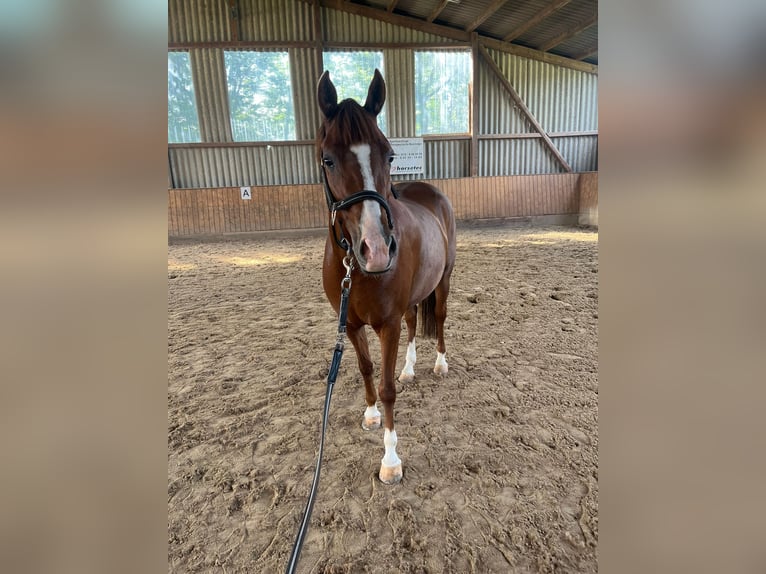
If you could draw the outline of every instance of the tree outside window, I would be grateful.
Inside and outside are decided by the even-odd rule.
[[[201,141],[190,61],[188,52],[168,52],[168,143],[192,143]]]
[[[471,58],[469,52],[419,51],[415,53],[416,135],[423,135],[468,133],[470,129],[469,124],[469,86],[471,79]]]
[[[288,54],[283,52],[226,51],[224,54],[232,132],[234,141],[286,141],[295,139],[295,121]]]
[[[384,74],[382,52],[360,51],[335,51],[323,53],[323,60],[325,69],[330,72],[330,77],[337,90],[339,102],[347,98],[355,99],[361,106],[365,103],[369,86],[376,68]],[[379,128],[386,133],[386,115],[385,106],[377,118]]]

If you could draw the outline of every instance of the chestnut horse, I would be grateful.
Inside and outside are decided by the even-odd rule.
[[[402,384],[414,380],[416,355],[415,333],[420,310],[421,336],[437,338],[436,374],[445,375],[449,369],[445,356],[444,329],[450,280],[456,253],[455,223],[451,203],[437,188],[422,182],[405,182],[393,187],[389,168],[395,154],[390,144],[378,127],[376,118],[384,106],[386,90],[382,75],[376,69],[363,107],[350,98],[338,103],[336,90],[326,70],[319,80],[317,92],[319,107],[323,116],[317,142],[330,218],[323,265],[323,286],[329,302],[339,312],[342,279],[346,276],[345,259],[352,264],[351,278],[353,286],[348,301],[347,334],[355,349],[366,392],[366,408],[362,425],[367,431],[379,428],[382,416],[376,405],[378,394],[383,407],[385,453],[381,461],[379,477],[382,482],[393,485],[402,478],[402,463],[396,452],[397,436],[394,425],[395,367],[403,316],[406,322],[408,343],[405,364],[398,379]],[[376,394],[365,326],[369,325],[379,337],[382,357],[381,380]]]

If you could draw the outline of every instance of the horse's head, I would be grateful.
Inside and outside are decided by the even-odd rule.
[[[335,226],[339,226],[341,244],[348,237],[355,256],[362,270],[369,273],[386,272],[391,266],[397,249],[393,233],[393,221],[388,202],[392,200],[390,170],[390,164],[393,159],[393,151],[388,141],[377,125],[376,117],[383,108],[386,92],[384,80],[379,71],[375,70],[364,107],[349,98],[338,103],[336,90],[326,70],[318,82],[318,102],[323,118],[318,137],[318,153],[324,174],[328,206],[332,213],[331,225],[338,241]]]

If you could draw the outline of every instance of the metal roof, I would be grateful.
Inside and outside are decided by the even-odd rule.
[[[343,10],[353,10],[361,6],[379,19],[397,18],[397,23],[401,23],[403,17],[412,20],[412,26],[433,24],[466,33],[475,32],[482,36],[511,44],[597,65],[598,61],[598,0],[348,0],[344,2],[337,2],[319,0],[320,4]]]

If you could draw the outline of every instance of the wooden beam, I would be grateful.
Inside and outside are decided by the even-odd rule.
[[[597,54],[598,52],[598,47],[596,47],[587,50],[579,54],[574,55],[573,58],[575,60],[583,60],[587,58],[591,57]]]
[[[401,45],[392,45],[392,47],[439,49],[448,49],[457,46],[471,47],[471,35],[464,31],[396,14],[389,14],[380,9],[376,9],[356,4],[345,4],[340,0],[299,0],[306,3],[352,13],[433,34],[455,40],[453,44],[444,43],[437,45],[426,43],[417,43]],[[598,65],[584,62],[479,35],[482,44],[493,49],[567,68],[598,75]],[[196,48],[245,49],[274,48],[316,48],[317,44],[313,41],[206,41],[202,42],[186,41],[168,43],[168,51],[185,50]],[[346,43],[323,41],[323,47],[345,46],[359,48],[384,46],[388,43],[352,42]]]
[[[563,7],[568,4],[571,0],[554,0],[539,11],[531,18],[505,36],[503,37],[503,41],[509,42],[517,38],[549,16]]]
[[[412,28],[416,30],[468,43],[470,42],[470,34],[462,30],[439,25],[431,23],[411,17],[404,16],[397,14],[389,13],[383,10],[357,4],[349,4],[345,3],[341,0],[320,0],[320,4],[325,7],[354,14],[386,22],[394,25]]]
[[[536,50],[512,44],[491,38],[480,36],[482,44],[487,47],[519,56],[545,62],[554,65],[569,68],[587,73],[598,74],[598,66],[557,55]]]
[[[284,48],[311,48],[315,47],[315,43],[311,41],[210,41],[196,42],[194,41],[180,42],[168,43],[168,51],[187,50],[197,48],[241,49]]]
[[[544,143],[562,166],[566,172],[571,173],[573,170],[566,160],[561,154],[546,132],[528,108],[513,86],[504,75],[492,57],[483,45],[479,44],[479,50],[484,59],[493,71],[516,105],[533,127],[541,136]]]
[[[441,0],[437,7],[430,13],[426,19],[429,23],[433,22],[433,21],[444,9],[449,2],[449,0]]]
[[[494,0],[480,15],[464,29],[468,32],[472,32],[491,16],[493,14],[501,8],[509,0]]]
[[[526,133],[504,134],[487,134],[478,136],[480,140],[498,140],[521,139],[537,139],[543,137],[537,132],[530,132]],[[584,131],[552,132],[547,134],[551,138],[574,137],[598,136],[598,130],[586,130]]]
[[[239,15],[238,0],[227,0],[228,7],[229,11],[229,19],[231,35],[231,40],[235,42],[239,41],[240,36],[239,29]]]
[[[561,33],[540,45],[538,49],[543,52],[547,52],[554,47],[578,35],[598,22],[598,14],[596,10],[592,15],[573,26],[565,30]]]
[[[317,69],[320,74],[324,71],[323,50],[323,39],[322,22],[321,9],[318,0],[312,0],[312,9],[313,31],[315,47],[315,61]]]
[[[412,42],[345,42],[327,41],[323,43],[323,47],[327,49],[351,49],[370,48],[378,50],[383,49],[397,49],[426,50],[432,51],[447,50],[454,51],[456,47],[470,47],[470,43],[462,42],[440,43]]]
[[[388,5],[387,8],[387,12],[392,13],[395,8],[399,1],[400,0],[391,0]]]
[[[478,34],[474,32],[472,35],[472,40],[471,45],[473,65],[470,98],[471,109],[470,122],[471,141],[470,148],[470,175],[474,177],[478,176],[479,166],[479,127],[480,102],[478,86],[479,86],[479,77],[480,70],[478,65],[479,57],[479,45]]]

